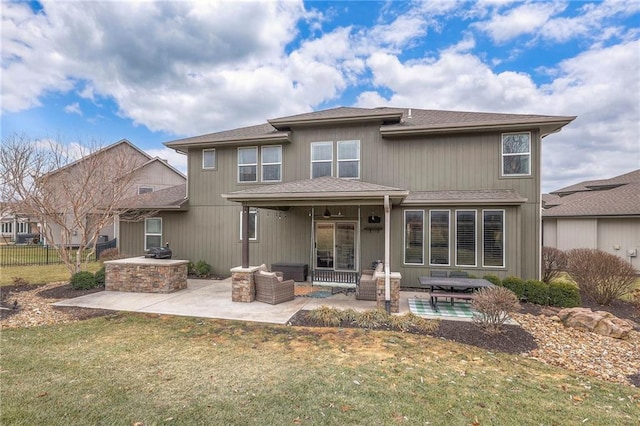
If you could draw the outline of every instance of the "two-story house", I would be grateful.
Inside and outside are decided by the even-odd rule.
[[[479,277],[491,273],[504,277],[512,274],[528,279],[540,277],[541,204],[541,142],[543,137],[559,131],[576,117],[459,112],[393,108],[347,108],[343,107],[268,120],[265,124],[187,138],[166,143],[170,147],[188,156],[187,203],[169,202],[156,217],[137,223],[121,224],[121,249],[124,254],[141,255],[151,242],[169,242],[175,257],[211,263],[216,273],[228,275],[230,269],[239,265],[284,262],[308,264],[311,270],[356,272],[387,256],[390,269],[401,273],[403,282],[410,283],[434,270],[462,270]]]

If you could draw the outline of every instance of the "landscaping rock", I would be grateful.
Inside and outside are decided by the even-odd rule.
[[[604,311],[593,311],[588,308],[568,308],[560,311],[557,315],[566,327],[571,327],[585,330],[602,335],[618,339],[629,339],[629,333],[633,330],[633,323],[616,317],[611,313]]]

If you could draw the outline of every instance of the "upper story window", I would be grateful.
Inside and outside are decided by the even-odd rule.
[[[324,176],[332,176],[333,172],[333,142],[316,142],[311,144],[311,178],[316,178]]]
[[[282,179],[282,146],[263,146],[261,149],[262,182],[280,182]]]
[[[216,168],[216,150],[214,149],[203,149],[202,152],[202,169],[211,169],[215,170]]]
[[[139,187],[138,188],[138,195],[141,195],[147,193],[153,192],[153,187],[141,186]]]
[[[349,141],[338,141],[337,144],[338,177],[343,178],[360,178],[360,140],[351,140]]]
[[[531,133],[510,133],[502,135],[502,176],[526,176],[531,174]]]
[[[257,182],[257,165],[258,153],[257,155],[258,147],[249,147],[247,148],[238,148],[238,182]]]

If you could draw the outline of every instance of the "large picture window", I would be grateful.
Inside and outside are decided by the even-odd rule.
[[[360,140],[351,140],[349,141],[338,141],[337,144],[338,177],[343,178],[354,178],[356,179],[360,177]]]
[[[456,210],[456,266],[476,266],[476,210]]]
[[[333,142],[316,142],[311,144],[311,178],[316,178],[324,176],[332,176],[333,172]]]
[[[250,241],[257,241],[257,235],[258,217],[257,210],[253,209],[250,209],[249,214],[249,221],[248,236]],[[240,215],[240,240],[243,241],[243,213],[241,210]]]
[[[282,146],[265,146],[261,148],[261,157],[262,179],[263,182],[280,182],[282,178]]]
[[[202,168],[205,169],[216,169],[216,150],[214,149],[203,149],[202,152]]]
[[[450,265],[449,259],[450,219],[450,212],[447,210],[430,210],[430,265]]]
[[[530,133],[510,133],[502,135],[502,172],[503,176],[525,176],[531,174],[531,137]]]
[[[162,247],[162,218],[146,218],[145,221],[145,250],[154,247]]]
[[[404,215],[405,229],[404,254],[404,263],[409,264],[420,265],[424,264],[424,251],[423,247],[424,237],[424,211],[420,210],[406,210]]]
[[[250,147],[246,148],[238,148],[238,182],[257,182],[257,160],[258,156],[257,151],[257,147]]]
[[[485,210],[483,213],[483,266],[496,267],[505,267],[504,237],[504,210]]]

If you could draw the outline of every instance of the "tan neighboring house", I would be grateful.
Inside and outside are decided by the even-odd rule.
[[[85,167],[88,163],[90,167],[109,167],[109,157],[124,156],[128,159],[126,163],[127,170],[107,170],[105,178],[111,174],[116,178],[126,175],[133,175],[127,187],[128,194],[123,194],[123,198],[154,192],[186,183],[186,176],[162,159],[151,156],[137,147],[127,140],[123,139],[91,154],[84,158],[52,172],[47,175],[47,179],[63,181],[73,176],[75,168]],[[113,239],[118,235],[117,222],[103,227],[100,231],[100,240],[107,241]],[[69,241],[64,243],[72,246],[78,244],[81,237],[80,233],[73,232]],[[57,225],[50,223],[46,224],[56,236],[60,232]],[[66,208],[65,202],[62,202],[63,208]]]
[[[640,169],[608,179],[586,181],[557,190],[543,196],[543,245],[564,250],[579,248],[599,249],[618,256],[630,262],[636,269],[640,271]]]
[[[462,270],[479,277],[491,273],[501,276],[516,275],[526,278],[539,278],[541,243],[541,140],[568,125],[575,117],[442,111],[400,108],[349,108],[343,107],[268,120],[263,124],[176,140],[164,144],[188,157],[187,202],[182,202],[177,191],[157,214],[141,223],[121,223],[121,252],[130,255],[142,255],[145,249],[159,242],[169,243],[176,258],[210,262],[216,274],[229,275],[233,267],[283,262],[307,264],[311,277],[320,272],[354,273],[370,267],[373,261],[387,259],[390,270],[401,274],[403,286],[416,282],[418,277],[439,270]],[[148,201],[148,209],[158,208],[161,196]]]

